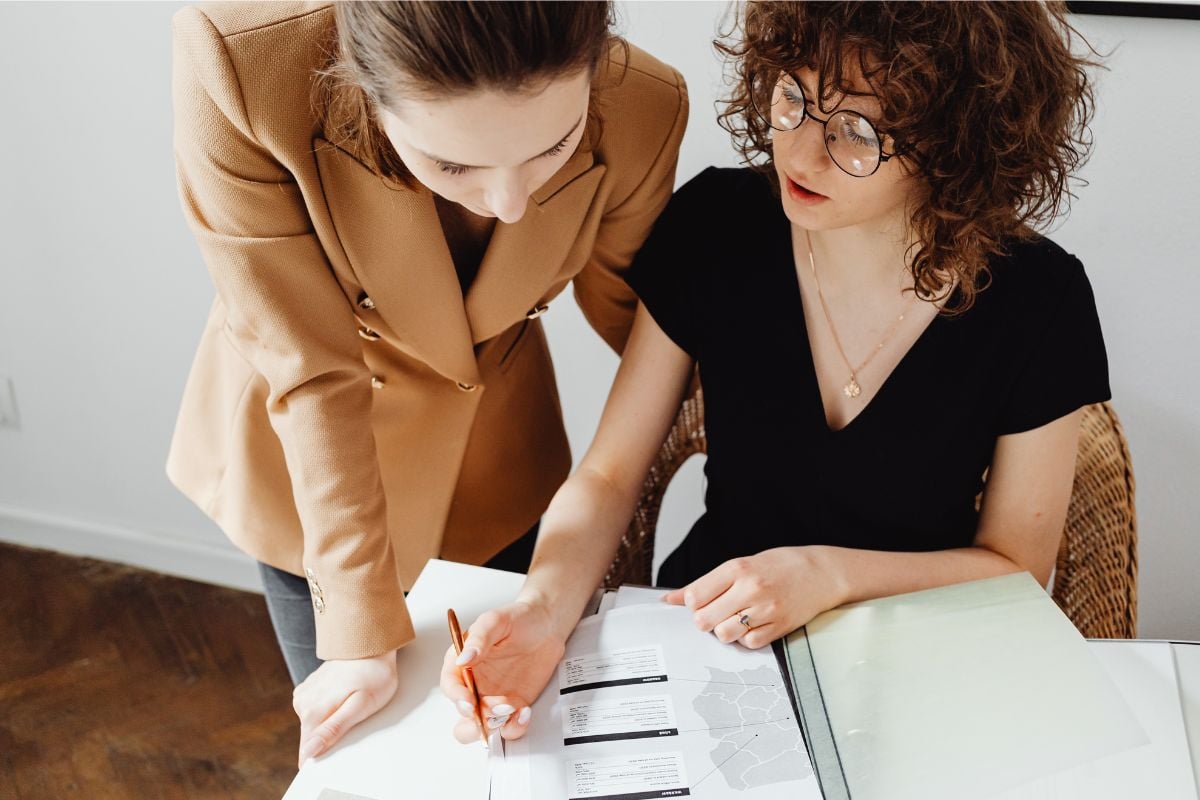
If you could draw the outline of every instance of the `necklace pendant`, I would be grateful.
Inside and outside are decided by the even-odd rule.
[[[850,380],[843,388],[843,392],[849,399],[857,398],[861,393],[861,388],[853,375]]]

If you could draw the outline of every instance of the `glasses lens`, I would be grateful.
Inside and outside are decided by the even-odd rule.
[[[774,86],[771,98],[769,113],[764,115],[773,129],[781,131],[790,131],[795,129],[803,122],[805,114],[805,104],[803,90],[788,74],[782,73]]]
[[[881,152],[881,143],[878,135],[869,121],[864,117],[854,112],[843,111],[835,113],[827,123],[825,133],[827,147],[832,158],[842,169],[853,175],[866,176],[873,174],[880,164]]]

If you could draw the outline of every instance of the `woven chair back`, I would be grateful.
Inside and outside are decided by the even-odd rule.
[[[1051,589],[1054,599],[1083,635],[1090,638],[1135,638],[1137,609],[1137,533],[1135,507],[1135,485],[1130,454],[1122,426],[1110,402],[1086,406],[1082,419],[1073,489]]]

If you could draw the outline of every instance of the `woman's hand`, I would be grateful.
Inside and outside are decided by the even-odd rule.
[[[300,746],[298,763],[302,766],[307,759],[324,753],[349,730],[376,712],[391,700],[398,687],[396,652],[390,651],[379,656],[349,660],[328,660],[296,687],[293,696],[293,706],[301,722]]]
[[[684,605],[694,612],[694,620],[700,630],[714,633],[720,641],[727,643],[736,641],[752,649],[760,648],[804,625],[819,613],[841,604],[844,591],[832,552],[824,547],[777,547],[752,556],[730,560],[686,586],[668,593],[664,598],[666,602]],[[740,621],[744,614],[748,624]]]
[[[467,631],[462,656],[457,658],[451,647],[446,654],[441,675],[441,688],[463,717],[454,728],[454,736],[464,744],[479,738],[479,730],[474,716],[473,697],[462,678],[461,667],[470,665],[482,703],[484,716],[490,728],[499,728],[505,739],[517,739],[526,732],[531,716],[531,706],[548,682],[564,653],[565,641],[554,633],[551,614],[541,605],[519,601],[482,614]]]

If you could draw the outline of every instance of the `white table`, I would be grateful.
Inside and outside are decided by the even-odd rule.
[[[523,580],[520,575],[436,560],[428,563],[409,595],[408,603],[418,638],[399,652],[400,691],[387,707],[347,735],[332,752],[308,763],[302,768],[286,793],[285,800],[316,800],[325,788],[381,800],[400,798],[438,798],[442,800],[480,800],[487,797],[487,755],[479,744],[459,745],[449,733],[459,716],[438,689],[440,666],[449,641],[445,609],[453,607],[465,625],[482,612],[513,599]],[[1189,732],[1193,762],[1200,765],[1200,645],[1180,643],[1173,647],[1180,683],[1184,720]],[[1104,648],[1137,647],[1137,642],[1095,641],[1092,645],[1102,657]],[[1136,687],[1125,686],[1134,705]]]
[[[487,755],[480,744],[462,745],[452,738],[451,729],[460,717],[438,688],[442,658],[450,643],[445,610],[453,607],[465,627],[483,612],[514,598],[524,580],[522,575],[436,560],[428,562],[407,599],[417,639],[399,651],[400,690],[387,707],[349,733],[332,752],[308,763],[299,772],[285,796],[285,800],[315,800],[326,787],[379,800],[395,798],[438,798],[442,800],[481,800],[487,797]]]

